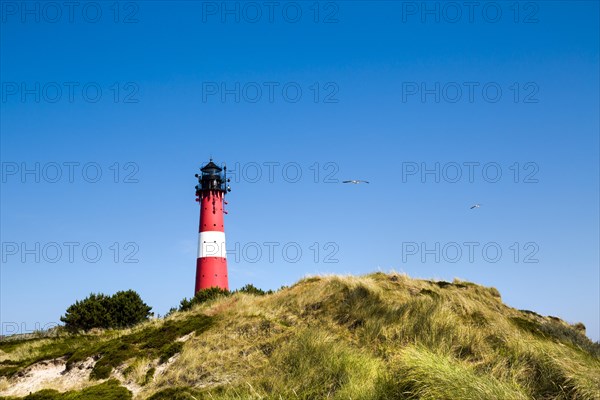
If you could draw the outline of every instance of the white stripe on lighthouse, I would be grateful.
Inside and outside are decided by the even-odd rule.
[[[198,258],[209,257],[219,257],[226,258],[225,233],[221,231],[203,231],[199,233]]]

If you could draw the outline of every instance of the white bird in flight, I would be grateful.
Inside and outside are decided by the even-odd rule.
[[[479,204],[474,204],[474,205],[469,208],[471,209],[480,208],[481,204],[477,203]]]
[[[356,184],[364,183],[369,184],[369,182],[364,180],[346,180],[348,181],[343,181],[343,183],[347,183]]]

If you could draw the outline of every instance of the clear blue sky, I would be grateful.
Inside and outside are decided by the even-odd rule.
[[[445,279],[460,278],[499,288],[508,305],[585,324],[592,339],[600,339],[599,212],[599,6],[597,1],[483,2],[473,10],[462,3],[367,1],[250,3],[195,2],[142,1],[81,3],[79,7],[3,1],[0,33],[1,101],[2,215],[1,318],[3,334],[53,325],[69,304],[92,293],[134,289],[160,314],[193,294],[199,210],[194,200],[194,172],[211,157],[234,171],[226,221],[231,288],[251,283],[266,289],[291,284],[308,273],[362,273],[394,269],[416,277]],[[371,184],[345,185],[334,180],[365,179]]]

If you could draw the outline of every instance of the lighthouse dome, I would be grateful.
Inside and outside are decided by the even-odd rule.
[[[222,170],[222,168],[221,168],[215,164],[211,159],[208,164],[201,168],[201,171],[205,174],[214,175],[218,175]]]

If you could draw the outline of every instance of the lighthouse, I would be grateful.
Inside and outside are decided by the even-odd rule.
[[[227,183],[229,181],[226,177],[226,166],[220,168],[212,160],[201,169],[201,174],[196,174],[199,183],[196,187],[196,200],[200,205],[199,234],[198,251],[196,267],[195,293],[202,289],[216,287],[228,290],[228,278],[224,226],[224,204],[227,204],[224,199],[225,194],[231,190]]]

